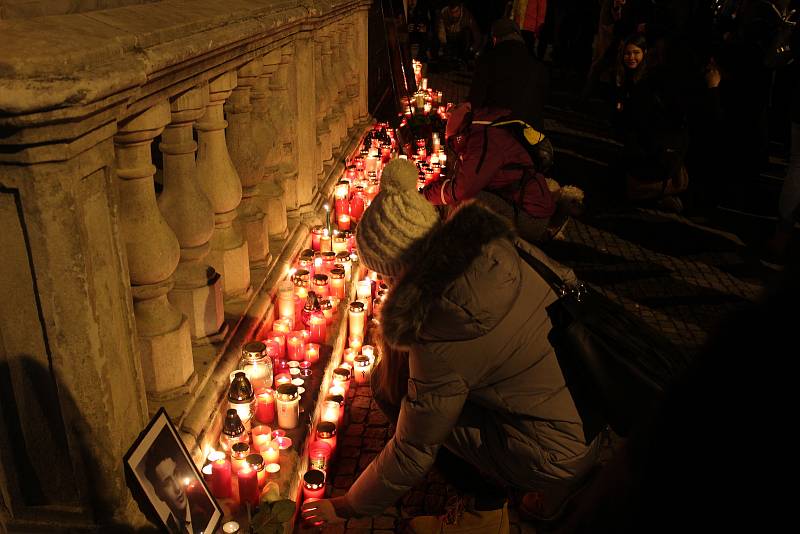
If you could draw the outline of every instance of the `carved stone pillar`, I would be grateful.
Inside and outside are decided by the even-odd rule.
[[[281,182],[280,166],[282,147],[278,125],[292,120],[288,113],[286,95],[279,94],[278,84],[274,84],[281,58],[281,49],[275,49],[263,57],[263,72],[253,93],[253,117],[264,129],[263,135],[268,136],[269,142],[264,152],[265,162],[264,179],[259,187],[259,198],[269,219],[270,240],[277,241],[285,239],[288,235],[286,207],[284,203],[284,194]],[[282,92],[286,93],[286,88],[284,83]]]
[[[317,133],[319,156],[316,166],[316,180],[321,180],[324,175],[325,167],[333,163],[332,143],[333,133],[330,118],[330,96],[324,75],[323,62],[324,64],[322,30],[317,30],[313,43],[314,53],[314,65],[316,112]]]
[[[358,82],[359,80],[359,109],[359,117],[362,122],[369,120],[370,116],[368,98],[368,63],[369,59],[368,46],[369,7],[365,6],[355,14],[355,24],[353,25],[355,40],[355,66]]]
[[[333,50],[334,69],[337,79],[337,85],[339,92],[339,100],[342,112],[344,115],[344,130],[346,138],[350,129],[354,123],[352,103],[348,95],[348,85],[351,73],[346,52],[347,38],[346,33],[348,30],[345,20],[336,24],[333,33],[334,38],[332,50]]]
[[[317,176],[321,167],[321,148],[323,143],[319,141],[318,104],[315,84],[316,80],[315,73],[316,62],[315,57],[315,46],[310,32],[302,32],[297,34],[295,41],[295,57],[294,66],[295,74],[294,87],[297,104],[296,138],[296,149],[298,165],[297,196],[299,204],[298,208],[301,213],[313,209],[312,200],[317,184]]]
[[[278,123],[280,149],[280,170],[284,195],[284,204],[288,212],[297,210],[299,206],[298,199],[298,159],[296,137],[296,124],[298,114],[296,96],[294,69],[294,45],[285,45],[281,51],[281,58],[277,73],[273,77],[270,83],[271,89],[283,103],[282,105],[290,119]]]
[[[250,265],[254,267],[265,267],[270,261],[268,220],[257,197],[258,187],[264,176],[264,155],[269,139],[264,127],[263,121],[254,121],[252,116],[251,93],[261,74],[263,62],[258,58],[247,63],[238,70],[238,82],[225,106],[228,125],[226,136],[227,147],[232,161],[242,183],[242,196],[238,219],[247,242]]]
[[[202,344],[210,341],[209,337],[219,333],[224,321],[224,313],[220,275],[205,261],[211,249],[210,240],[214,230],[214,212],[210,202],[198,186],[195,159],[197,145],[193,138],[193,124],[204,114],[208,95],[208,85],[204,84],[171,99],[172,121],[165,129],[159,147],[163,155],[164,166],[163,170],[164,188],[158,199],[158,205],[163,216],[174,232],[180,245],[180,261],[177,268],[174,287],[168,294],[169,301],[187,317],[193,341]]]
[[[150,144],[170,121],[170,105],[164,101],[122,122],[114,139],[117,168],[117,175],[120,179],[120,209],[121,231],[126,248],[144,381],[148,396],[157,401],[186,391],[194,378],[194,372],[189,323],[184,315],[169,302],[167,295],[173,286],[173,275],[179,262],[180,250],[178,239],[159,211],[153,181],[155,170],[151,160]]]
[[[328,118],[330,124],[331,134],[331,143],[334,154],[337,152],[345,136],[346,130],[344,124],[345,119],[342,110],[342,103],[339,90],[339,82],[333,60],[333,49],[334,30],[331,26],[322,30],[321,34],[323,82],[327,92],[329,105]]]
[[[233,224],[242,195],[242,185],[229,155],[225,137],[226,122],[223,113],[223,105],[237,83],[236,73],[232,71],[223,74],[209,82],[209,99],[204,114],[195,126],[198,133],[197,173],[199,185],[210,201],[215,214],[214,219],[215,227],[211,240],[211,252],[208,257],[209,263],[221,274],[224,294],[229,297],[245,296],[250,290],[250,273],[248,257],[248,246],[241,233]]]
[[[343,42],[342,46],[343,56],[346,72],[346,91],[349,113],[352,118],[351,126],[354,126],[361,121],[360,112],[360,97],[359,93],[360,83],[359,73],[357,69],[358,18],[358,14],[353,14],[346,19],[345,30],[343,33]]]

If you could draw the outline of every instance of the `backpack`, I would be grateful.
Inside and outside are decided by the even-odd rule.
[[[794,33],[797,23],[794,19],[797,11],[788,7],[783,11],[779,10],[773,3],[767,0],[762,0],[763,3],[768,4],[777,18],[776,30],[774,36],[765,53],[764,60],[764,66],[770,69],[777,69],[785,67],[791,64],[794,60],[795,53],[792,44]]]
[[[538,131],[534,127],[522,120],[508,117],[502,117],[491,122],[475,121],[474,124],[486,124],[490,127],[501,128],[510,133],[512,136],[529,154],[537,172],[544,174],[552,167],[553,161],[553,147],[551,143],[544,133]],[[484,151],[486,148],[486,144],[484,144]]]

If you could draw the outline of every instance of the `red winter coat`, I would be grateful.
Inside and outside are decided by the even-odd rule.
[[[491,127],[487,124],[510,113],[506,110],[496,109],[476,109],[474,113],[472,123],[464,142],[458,150],[459,159],[452,174],[453,178],[440,179],[428,185],[423,191],[424,197],[434,205],[451,205],[474,198],[480,191],[496,192],[507,201],[522,208],[525,213],[534,218],[550,218],[555,210],[555,203],[547,186],[544,176],[538,173],[529,178],[523,192],[514,189],[513,185],[520,181],[524,173],[519,167],[534,167],[527,150],[507,131],[499,127]],[[483,150],[486,143],[485,155]]]

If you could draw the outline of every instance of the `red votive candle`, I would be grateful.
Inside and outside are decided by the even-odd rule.
[[[315,252],[320,250],[320,239],[324,234],[325,229],[321,224],[316,226],[312,227],[311,231],[312,241],[312,248]]]
[[[257,472],[245,463],[245,464],[237,473],[239,492],[240,502],[243,504],[249,503],[253,506],[258,505],[259,495],[259,487],[258,483]]]
[[[306,346],[306,362],[300,362],[303,363],[313,363],[319,360],[320,345],[317,343],[308,343]]]
[[[311,466],[315,469],[326,471],[331,455],[331,449],[329,444],[325,442],[315,441],[309,449],[309,461]]]
[[[232,492],[232,488],[231,484],[232,474],[231,464],[228,460],[225,453],[220,451],[215,451],[208,456],[212,466],[212,476],[211,489],[214,496],[218,498],[229,498]]]
[[[275,417],[274,398],[274,391],[268,388],[260,390],[256,395],[256,403],[255,418],[258,422],[268,424],[273,422]]]
[[[304,351],[305,339],[302,331],[291,331],[287,338],[287,356],[289,360],[295,361],[299,361],[303,360],[305,356]]]
[[[303,490],[305,499],[312,499],[310,498],[320,499],[324,497],[325,483],[325,472],[315,469],[311,469],[304,474],[304,486]]]
[[[320,310],[312,313],[309,318],[310,342],[313,343],[322,344],[326,342],[327,326],[327,322],[324,315]]]
[[[322,421],[318,423],[316,431],[316,441],[327,443],[330,447],[332,456],[336,452],[336,430],[337,426],[336,423],[329,421]]]

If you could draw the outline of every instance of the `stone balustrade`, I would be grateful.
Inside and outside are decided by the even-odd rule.
[[[53,12],[45,2],[8,2],[0,13],[0,245],[3,249],[0,315],[0,398],[5,416],[0,421],[0,531],[94,530],[99,526],[121,529],[146,523],[125,484],[122,457],[154,412],[164,406],[197,460],[220,430],[220,404],[244,342],[271,323],[274,288],[305,238],[341,170],[342,155],[351,152],[370,120],[367,102],[367,41],[369,0],[166,0],[109,2],[116,9],[99,9],[99,2]]]

